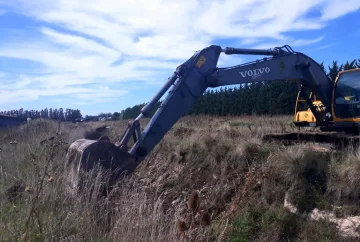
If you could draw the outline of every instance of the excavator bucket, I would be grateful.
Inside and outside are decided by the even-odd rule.
[[[135,169],[137,165],[134,157],[114,144],[110,142],[107,137],[102,137],[98,140],[79,139],[72,143],[69,148],[66,159],[65,170],[68,172],[66,176],[68,190],[69,188],[72,193],[79,192],[83,187],[85,174],[87,174],[95,168],[100,168],[104,171],[107,171],[109,175],[104,183],[107,191],[111,189],[121,177],[132,173]]]

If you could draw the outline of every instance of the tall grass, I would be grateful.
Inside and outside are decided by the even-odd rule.
[[[103,123],[61,124],[60,131],[58,124],[47,121],[37,121],[19,128],[0,130],[0,155],[0,241],[15,241],[23,239],[27,241],[226,241],[245,241],[314,240],[339,241],[340,237],[328,222],[311,222],[289,213],[282,207],[286,192],[291,193],[291,200],[305,213],[316,207],[331,209],[331,204],[344,205],[343,214],[356,213],[352,202],[358,195],[357,165],[359,156],[356,150],[339,154],[315,152],[306,145],[286,147],[260,141],[263,135],[272,132],[284,132],[297,130],[291,123],[293,117],[283,116],[278,117],[258,116],[236,117],[216,117],[198,116],[182,118],[148,156],[133,175],[122,180],[107,198],[98,199],[89,187],[83,193],[72,195],[66,190],[65,181],[68,172],[64,168],[66,152],[71,142],[88,134]],[[105,122],[110,128],[103,132],[115,143],[127,125],[125,121]],[[100,174],[95,172],[95,179],[87,181],[89,186],[99,187],[96,177]],[[146,125],[147,120],[143,120],[142,127]]]

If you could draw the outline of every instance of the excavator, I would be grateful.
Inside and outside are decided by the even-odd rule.
[[[138,117],[134,120],[129,122],[126,130],[116,143],[111,143],[109,139],[105,136],[97,140],[79,139],[71,144],[68,151],[66,167],[71,171],[68,177],[71,181],[72,189],[80,185],[80,172],[87,172],[97,165],[111,171],[110,184],[116,182],[120,177],[131,174],[136,168],[163,138],[172,127],[190,108],[207,89],[230,85],[281,80],[289,80],[297,82],[299,89],[295,107],[294,124],[299,127],[319,127],[321,131],[308,136],[301,136],[301,133],[279,134],[272,134],[265,136],[263,140],[290,140],[299,139],[320,140],[324,142],[349,142],[356,139],[360,121],[360,69],[349,70],[338,73],[336,80],[332,81],[326,74],[319,63],[303,53],[296,52],[288,45],[271,49],[249,49],[225,47],[212,45],[194,53],[192,57],[177,67],[172,75],[153,98],[142,108]],[[266,57],[247,63],[231,67],[222,68],[216,67],[221,53],[228,55],[261,55]],[[142,131],[139,120],[148,117],[158,102],[168,90],[167,95]],[[300,102],[305,102],[308,108],[300,109]],[[129,142],[133,138],[133,145],[129,148]]]

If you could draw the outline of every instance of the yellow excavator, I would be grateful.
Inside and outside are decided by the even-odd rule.
[[[342,131],[353,133],[351,132],[358,132],[358,127],[357,123],[360,122],[360,69],[345,70],[338,73],[334,82],[332,93],[331,111],[332,121],[329,121],[329,126],[341,127],[346,128]],[[310,109],[300,111],[298,108],[298,103],[306,101],[301,98],[301,94],[299,91],[295,108],[295,115],[294,120],[295,124],[300,125],[302,123],[306,126],[311,126],[316,124],[316,117]],[[324,112],[324,107],[322,101],[317,99],[311,92],[309,98],[318,112]]]
[[[355,69],[340,71],[337,75],[334,81],[331,96],[331,103],[330,108],[326,108],[322,101],[310,92],[310,94],[306,99],[302,98],[302,94],[307,95],[301,90],[299,90],[296,102],[294,116],[294,124],[299,127],[319,127],[321,132],[303,132],[280,134],[268,134],[264,136],[264,141],[271,141],[273,140],[280,141],[285,144],[291,144],[297,141],[310,141],[322,143],[329,143],[335,148],[343,148],[349,145],[358,146],[360,138],[359,135],[360,111],[360,68]],[[323,118],[322,122],[317,122],[317,113],[325,113],[327,109],[329,111]],[[307,109],[300,109],[299,107],[302,102],[307,103]]]
[[[225,48],[216,45],[212,45],[196,52],[193,56],[177,67],[173,74],[154,97],[142,109],[138,117],[129,123],[126,130],[116,143],[111,143],[107,137],[103,137],[98,140],[80,139],[71,144],[68,153],[66,167],[70,172],[71,187],[75,189],[81,184],[81,175],[92,169],[97,164],[111,172],[110,184],[116,182],[120,176],[131,174],[179,119],[186,113],[197,99],[202,96],[206,89],[230,85],[281,80],[293,80],[300,86],[295,109],[294,124],[300,127],[320,127],[320,132],[304,132],[285,134],[270,134],[265,136],[263,140],[310,140],[340,144],[357,141],[359,135],[353,134],[358,132],[360,121],[360,70],[356,69],[340,72],[334,82],[327,76],[321,66],[310,57],[300,52],[296,52],[288,45],[268,50],[255,49]],[[231,67],[222,68],[216,67],[221,53],[229,55],[237,54],[244,55],[261,55],[266,57],[247,63]],[[167,92],[169,92],[144,129],[141,130],[139,120],[144,117],[149,117],[150,113],[160,99]],[[307,109],[301,109],[301,102],[306,102]],[[133,139],[133,145],[128,148],[130,139]]]

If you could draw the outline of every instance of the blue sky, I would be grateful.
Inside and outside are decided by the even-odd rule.
[[[327,65],[334,60],[341,62],[360,58],[360,0],[294,0],[290,1],[276,0],[228,0],[220,1],[170,0],[166,1],[154,0],[95,0],[79,1],[57,0],[0,0],[0,110],[58,108],[78,108],[85,115],[119,111],[133,105],[149,101],[178,66],[189,58],[196,51],[213,44],[225,47],[254,48],[271,48],[288,44],[292,46],[294,50],[302,52]],[[219,67],[231,66],[253,60],[261,57],[237,56],[220,56]]]

